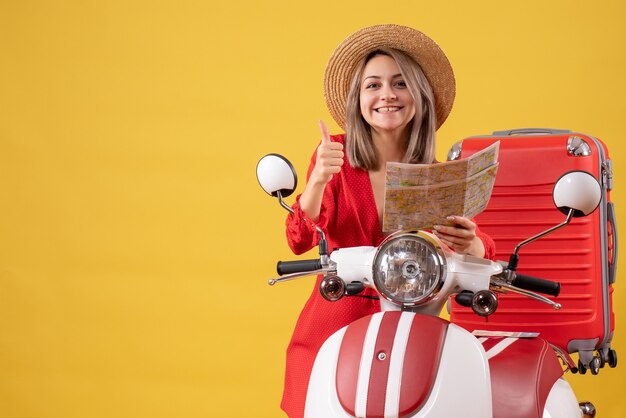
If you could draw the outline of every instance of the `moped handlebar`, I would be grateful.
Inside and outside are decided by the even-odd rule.
[[[558,296],[560,292],[560,283],[521,274],[517,274],[511,284],[516,287],[527,290],[541,293],[553,296]]]
[[[314,271],[322,269],[322,264],[320,259],[312,259],[310,260],[282,261],[278,261],[276,269],[278,274],[282,276],[282,275],[295,273],[308,272]]]

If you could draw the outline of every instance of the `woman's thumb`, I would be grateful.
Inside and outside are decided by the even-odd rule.
[[[327,127],[323,121],[321,120],[320,119],[318,123],[320,128],[321,134],[321,141],[324,142],[330,142],[330,135]]]

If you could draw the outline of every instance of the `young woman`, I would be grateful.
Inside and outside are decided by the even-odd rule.
[[[451,109],[455,93],[454,75],[448,60],[436,43],[417,30],[397,25],[379,25],[357,31],[340,44],[331,57],[325,73],[325,95],[330,112],[339,125],[346,130],[346,134],[331,136],[324,124],[320,122],[322,138],[309,167],[306,187],[293,206],[295,213],[287,218],[287,240],[295,254],[303,253],[317,244],[319,238],[314,225],[319,226],[327,233],[328,249],[357,246],[378,246],[383,239],[382,222],[386,162],[435,163],[435,132],[447,117]],[[337,302],[327,302],[318,292],[319,279],[299,318],[287,352],[285,387],[281,406],[290,417],[302,417],[309,377],[317,352],[324,341],[334,332],[357,319],[380,310],[378,301],[365,297],[346,297]],[[434,226],[434,234],[455,251],[481,257],[493,258],[495,250],[492,239],[480,232],[474,222],[464,217],[453,216],[448,219],[453,226]]]

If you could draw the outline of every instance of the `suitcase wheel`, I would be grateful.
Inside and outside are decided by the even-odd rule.
[[[599,355],[595,355],[589,363],[587,367],[579,358],[578,365],[578,372],[582,375],[586,374],[587,370],[589,370],[593,376],[598,374],[601,367],[601,359]]]
[[[601,361],[600,367],[603,368],[607,363],[611,368],[615,368],[617,365],[617,355],[615,350],[607,347],[597,351]]]
[[[615,350],[614,349],[610,349],[608,355],[608,363],[611,368],[615,368],[617,365],[617,355]]]
[[[592,375],[597,375],[601,366],[601,359],[599,355],[595,355],[589,364],[589,369]]]

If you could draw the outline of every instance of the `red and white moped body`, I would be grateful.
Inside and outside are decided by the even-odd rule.
[[[437,316],[449,294],[461,288],[477,291],[489,288],[489,277],[503,271],[500,264],[477,258],[447,253],[446,280],[438,294],[422,305],[404,310],[385,299],[381,299],[383,312],[365,317],[336,332],[324,343],[317,356],[310,379],[304,417],[493,417],[583,417],[570,385],[564,380],[561,364],[550,345],[542,339],[525,335],[479,337]],[[336,251],[330,256],[338,267],[337,274],[349,283],[360,279],[372,283],[371,273],[377,248],[363,247]],[[434,240],[430,233],[418,233]]]
[[[373,288],[380,296],[382,312],[364,317],[339,330],[326,340],[319,351],[310,377],[305,407],[305,418],[357,417],[406,418],[410,417],[549,418],[594,417],[596,409],[589,403],[579,405],[570,386],[563,378],[564,370],[576,368],[570,357],[533,333],[485,332],[469,332],[437,316],[453,294],[458,303],[470,306],[478,315],[489,316],[497,307],[496,292],[516,292],[559,309],[560,305],[535,292],[557,296],[559,283],[517,274],[518,251],[522,246],[568,224],[573,216],[587,215],[597,208],[600,197],[599,185],[593,176],[582,172],[571,172],[557,182],[553,193],[556,206],[567,211],[567,219],[562,223],[518,244],[508,264],[454,253],[429,232],[399,232],[386,238],[380,246],[346,248],[327,253],[324,233],[320,228],[320,259],[277,263],[280,278],[269,280],[270,285],[312,274],[324,274],[319,292],[330,301],[357,294],[365,288]],[[265,192],[277,197],[284,208],[293,211],[281,200],[295,190],[296,178],[292,165],[282,156],[271,154],[262,159],[257,166],[257,177]]]

